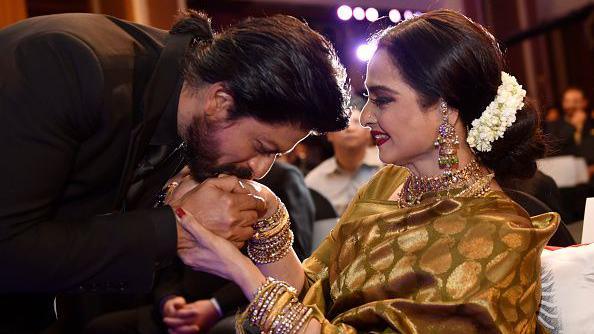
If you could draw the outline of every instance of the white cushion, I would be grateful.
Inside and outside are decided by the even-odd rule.
[[[565,333],[569,334],[580,333],[594,333],[594,244],[575,247],[569,247],[552,251],[545,249],[541,255],[542,271],[542,299],[538,317],[540,322],[553,333]]]

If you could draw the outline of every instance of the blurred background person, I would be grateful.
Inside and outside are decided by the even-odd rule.
[[[351,101],[352,112],[348,128],[338,132],[333,132],[326,135],[334,150],[334,155],[323,162],[307,174],[305,181],[307,186],[321,194],[329,200],[339,215],[343,213],[350,201],[354,196],[359,188],[365,184],[377,171],[382,164],[378,157],[377,147],[371,146],[372,138],[369,129],[361,126],[360,121],[360,115],[365,102],[360,96],[352,96]]]
[[[546,122],[553,122],[558,121],[561,117],[559,110],[560,109],[555,106],[551,106],[544,109],[546,110],[544,116],[545,123]]]
[[[564,91],[562,101],[563,114],[565,122],[572,127],[576,155],[580,156],[585,158],[588,165],[590,179],[594,173],[594,135],[592,131],[592,122],[588,108],[588,101],[582,88],[576,87],[569,87]]]

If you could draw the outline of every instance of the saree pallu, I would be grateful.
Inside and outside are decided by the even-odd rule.
[[[390,332],[405,333],[534,333],[537,327],[536,315],[540,299],[540,253],[559,223],[559,216],[553,212],[530,218],[524,210],[500,192],[490,191],[482,197],[456,197],[425,199],[418,207],[400,208],[395,202],[387,200],[408,174],[405,169],[389,165],[383,169],[360,191],[336,226],[322,244],[304,263],[306,282],[301,294],[303,303],[314,308],[314,317],[322,323],[322,333]]]

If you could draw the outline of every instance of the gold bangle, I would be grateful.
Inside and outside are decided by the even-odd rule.
[[[286,208],[280,199],[278,199],[278,203],[277,210],[269,217],[258,222],[254,225],[254,229],[258,232],[262,233],[267,232],[272,229],[279,224],[284,216],[288,216],[288,212],[287,212]]]
[[[256,245],[249,239],[247,249],[248,256],[254,263],[259,264],[266,264],[278,261],[286,256],[291,248],[294,240],[294,236],[290,228],[287,233],[282,235],[282,239],[278,239],[277,243],[271,244]]]
[[[236,326],[237,332],[241,334],[245,333],[243,327],[244,321],[253,326],[257,326],[263,334],[297,334],[303,327],[311,317],[312,309],[299,302],[297,298],[297,291],[287,283],[269,278],[257,291],[254,298],[246,310],[237,320]]]

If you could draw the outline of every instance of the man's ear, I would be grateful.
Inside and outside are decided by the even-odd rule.
[[[205,114],[208,119],[212,121],[223,121],[227,120],[230,112],[234,106],[234,100],[233,98],[226,88],[220,81],[209,86],[205,94],[206,102]]]

